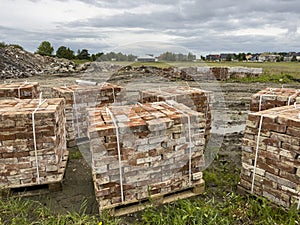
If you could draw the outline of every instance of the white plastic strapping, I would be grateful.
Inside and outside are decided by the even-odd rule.
[[[110,110],[110,109],[106,107],[106,113],[109,114],[112,120],[116,130],[117,146],[118,154],[119,168],[120,178],[121,200],[123,204],[124,202],[124,200],[123,185],[122,168],[121,153],[119,137],[119,131],[118,126],[116,122],[115,118],[113,114]]]
[[[21,88],[27,85],[28,84],[29,84],[27,81],[27,79],[23,84],[18,87],[18,97],[20,100],[21,96]]]
[[[32,121],[33,129],[32,127],[33,131],[33,140],[34,144],[35,158],[36,167],[37,177],[37,183],[40,184],[40,179],[39,166],[37,150],[36,138],[35,125],[35,116],[34,116],[36,112],[45,101],[46,103],[46,99],[42,101],[39,100],[39,104],[38,105],[32,113]]]
[[[263,117],[269,115],[275,115],[279,113],[286,112],[295,109],[300,108],[300,107],[297,107],[296,101],[293,108],[290,108],[279,112],[275,112],[268,114],[261,115],[260,121],[259,125],[258,134],[256,145],[255,159],[254,164],[253,174],[251,188],[251,193],[253,193],[254,189],[255,178],[256,174],[257,161],[258,157],[259,144],[261,132],[261,130],[263,122]],[[300,199],[298,200],[300,201]],[[300,202],[298,203],[300,204]]]

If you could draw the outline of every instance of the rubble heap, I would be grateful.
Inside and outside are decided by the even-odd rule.
[[[242,165],[240,187],[248,192],[253,193],[259,196],[264,196],[275,203],[289,208],[292,204],[298,204],[300,196],[300,145],[300,117],[299,119],[300,108],[292,106],[284,106],[249,114],[244,134],[242,150]]]
[[[294,104],[300,96],[300,91],[296,89],[290,88],[267,88],[263,90],[262,90],[255,94],[251,97],[250,107],[250,111],[252,112],[256,112],[273,108],[275,107],[286,106]]]
[[[138,77],[138,78],[150,76],[158,76],[166,78],[173,81],[176,80],[180,79],[187,80],[192,80],[186,72],[182,71],[177,68],[170,67],[166,68],[160,68],[153,66],[133,66],[130,65],[123,67],[120,69],[115,73],[113,75],[110,79],[112,81],[117,81],[125,79],[129,78],[127,77],[133,78]]]
[[[202,177],[201,167],[205,165],[203,153],[205,141],[204,137],[205,119],[203,114],[192,110],[186,106],[172,101],[143,104],[138,104],[130,106],[118,106],[98,109],[89,111],[89,130],[90,146],[92,153],[92,166],[95,192],[100,210],[111,208],[132,202],[136,202],[154,195],[161,195],[184,189],[193,186],[203,186],[204,184]]]
[[[124,104],[125,100],[125,91],[122,87],[115,85],[107,83],[102,83],[97,86],[83,85],[75,85],[59,87],[52,87],[52,97],[64,98],[66,101],[66,120],[67,142],[68,147],[76,147],[76,139],[87,138],[88,121],[87,120],[87,108],[91,108],[99,106],[106,106],[113,103],[118,104]]]
[[[171,100],[175,100],[176,102],[184,104],[190,108],[205,115],[206,122],[205,137],[207,141],[210,135],[211,125],[211,112],[212,96],[211,92],[205,91],[200,89],[187,87],[185,86],[180,87],[170,87],[155,89],[144,91],[139,91],[139,102],[144,103],[162,101]]]
[[[13,78],[20,78],[29,77],[37,75],[48,74],[74,73],[84,72],[89,66],[90,62],[78,65],[71,61],[70,60],[57,58],[56,57],[42,56],[38,54],[34,54],[13,46],[9,46],[0,48],[0,79]]]
[[[14,83],[0,84],[0,99],[15,98],[25,99],[29,99],[38,98],[39,96],[39,83],[37,82],[33,82],[27,83],[29,82],[25,82],[21,83]]]
[[[10,78],[28,77],[40,74],[43,72],[44,65],[47,63],[45,58],[39,55],[33,54],[29,52],[10,46],[11,47],[0,48],[0,72],[1,70],[0,77],[1,79]]]
[[[81,64],[77,64],[72,61],[66,59],[60,58],[51,58],[51,62],[44,68],[43,72],[47,74],[55,74],[74,73],[78,73],[86,71],[87,69],[91,64],[90,62],[85,63]]]
[[[13,100],[0,100],[0,167],[0,189],[5,188],[15,188],[35,185],[40,184],[47,184],[61,182],[64,174],[66,160],[64,157],[67,152],[66,148],[65,131],[65,126],[64,103],[63,99],[48,99],[41,102],[41,105],[37,99],[32,100],[28,99],[15,99]]]

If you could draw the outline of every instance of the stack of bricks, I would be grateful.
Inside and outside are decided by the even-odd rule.
[[[228,67],[211,67],[210,70],[210,72],[214,75],[215,79],[220,80],[227,80],[229,78]]]
[[[267,88],[261,91],[260,91],[252,96],[250,104],[250,111],[252,112],[256,112],[269,109],[276,107],[286,106],[294,104],[300,96],[300,91],[296,89],[290,88]]]
[[[293,106],[283,106],[259,112],[249,113],[243,140],[242,153],[242,165],[240,185],[241,189],[259,196],[263,196],[269,199],[275,203],[285,207],[289,207],[294,204],[298,204],[300,197],[300,113],[300,108]]]
[[[205,119],[203,114],[192,110],[186,106],[173,101],[169,101],[134,105],[132,106],[120,106],[105,108],[100,108],[89,112],[89,129],[90,145],[92,153],[92,163],[94,184],[96,197],[99,204],[99,209],[101,210],[140,201],[154,195],[161,195],[172,192],[199,185],[204,185],[201,169],[205,166],[203,153],[205,141],[204,137]]]
[[[88,121],[87,118],[87,109],[90,108],[102,106],[106,106],[114,103],[117,104],[124,104],[125,100],[125,93],[124,88],[119,86],[107,83],[102,84],[97,86],[81,85],[76,85],[61,87],[54,87],[52,90],[52,97],[64,98],[66,101],[66,115],[67,147],[74,147],[78,144],[76,140],[82,138],[82,139],[87,138]]]
[[[21,83],[14,83],[0,84],[0,99],[14,98],[25,99],[31,99],[38,98],[39,96],[39,83],[37,82],[33,82],[27,83],[29,82],[25,82]]]
[[[0,100],[0,183],[0,189],[24,187],[40,184],[45,184],[61,182],[64,174],[63,160],[67,152],[66,148],[65,129],[64,99],[50,99],[40,102],[36,99],[31,100],[27,99],[12,99],[10,100]]]
[[[186,87],[185,85],[181,87],[170,87],[157,89],[153,89],[145,91],[140,91],[139,96],[139,102],[144,103],[149,103],[153,102],[171,100],[175,100],[176,102],[184,104],[190,108],[205,115],[206,124],[205,135],[206,142],[209,140],[211,128],[211,112],[212,96],[211,92],[195,88]]]

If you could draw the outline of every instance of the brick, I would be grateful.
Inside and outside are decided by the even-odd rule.
[[[278,101],[286,99],[283,97],[276,100],[271,98],[267,99],[263,102],[265,108],[271,107],[270,109],[259,112],[249,114],[244,136],[242,150],[242,165],[240,185],[245,188],[248,192],[251,192],[252,174],[255,156],[256,142],[258,135],[257,122],[259,117],[263,115],[263,121],[260,139],[257,163],[257,171],[265,171],[265,173],[257,173],[258,177],[255,177],[254,192],[257,195],[264,196],[275,203],[289,208],[291,204],[291,199],[299,199],[300,195],[296,190],[299,190],[300,177],[300,173],[298,169],[300,166],[299,156],[300,150],[300,140],[299,136],[300,124],[298,117],[300,109],[293,106],[286,106],[271,108],[283,104]],[[269,136],[264,136],[265,133]]]
[[[130,130],[131,133],[119,133],[121,161],[120,164],[117,155],[111,155],[109,151],[117,153],[116,137],[108,138],[109,136],[100,137],[93,134],[99,131],[103,133],[107,130],[111,129],[110,117],[103,108],[98,108],[89,112],[89,133],[92,156],[94,181],[97,191],[106,188],[109,180],[110,188],[110,193],[106,191],[106,195],[98,195],[97,200],[101,208],[101,202],[105,202],[107,207],[113,207],[120,198],[120,168],[122,172],[125,201],[138,201],[143,199],[149,197],[149,192],[159,194],[166,193],[187,188],[191,185],[196,185],[202,178],[202,172],[198,167],[205,164],[203,155],[204,145],[204,134],[205,130],[201,128],[204,115],[195,111],[182,104],[176,103],[172,106],[169,106],[163,102],[157,102],[131,106],[129,111],[128,106],[108,107],[111,111],[118,119],[123,121],[127,120],[130,122],[122,122],[122,129]],[[192,152],[191,156],[192,160],[192,179],[190,185],[188,181],[189,173],[188,165],[189,151],[188,132],[186,116],[177,110],[180,109],[190,116],[192,122],[191,137],[194,143],[191,147]],[[104,122],[101,126],[93,125],[92,121],[98,121],[100,118]],[[142,129],[147,123],[148,131]],[[108,177],[107,179],[103,180],[104,177]]]
[[[12,83],[4,84],[0,84],[0,99],[16,98],[25,99],[31,99],[38,98],[39,96],[39,83],[37,82],[20,82],[16,83]]]
[[[15,127],[8,126],[0,130],[0,141],[1,145],[0,164],[4,164],[7,172],[0,181],[0,188],[4,186],[10,188],[32,186],[37,184],[37,169],[36,158],[38,161],[38,170],[40,174],[40,180],[41,184],[53,183],[54,181],[59,182],[57,177],[62,175],[61,164],[66,151],[65,128],[65,115],[64,113],[65,107],[63,99],[46,99],[35,114],[34,120],[36,135],[36,143],[37,151],[34,150],[32,112],[38,107],[39,99],[11,99],[9,100],[0,100],[0,123],[5,124],[9,119],[9,123],[14,120]],[[23,123],[18,122],[23,120]]]
[[[73,85],[65,87],[56,87],[52,88],[52,96],[60,98],[64,98],[66,103],[66,121],[67,139],[67,143],[69,147],[74,147],[76,144],[76,138],[86,138],[88,134],[87,127],[88,129],[88,123],[87,119],[88,115],[88,109],[103,106],[107,106],[115,102],[115,104],[123,104],[125,101],[125,97],[124,88],[119,86],[107,83],[103,83],[96,86]],[[98,126],[101,125],[101,120],[99,121],[93,121],[97,127]],[[104,134],[100,132],[98,133],[100,136],[104,135],[109,135],[112,131]],[[76,102],[73,102],[75,98]]]

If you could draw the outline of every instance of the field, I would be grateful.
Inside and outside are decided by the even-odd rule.
[[[213,161],[204,172],[204,178],[206,182],[206,188],[205,193],[199,196],[158,207],[152,207],[140,212],[121,217],[110,217],[106,211],[99,216],[96,205],[91,180],[90,168],[86,163],[80,151],[72,150],[62,192],[50,194],[38,197],[0,199],[0,224],[117,224],[238,224],[288,224],[295,225],[300,223],[300,214],[295,208],[288,210],[275,206],[265,199],[248,195],[240,195],[237,191],[237,185],[239,181],[239,175],[241,164],[241,142],[242,134],[248,112],[250,96],[257,91],[269,86],[274,87],[281,87],[282,83],[287,87],[298,87],[297,79],[300,78],[300,63],[223,63],[207,63],[206,66],[238,66],[263,67],[263,76],[270,79],[265,81],[253,80],[234,80],[226,82],[213,81],[201,84],[190,82],[190,86],[203,88],[213,91],[222,98],[214,105],[215,117],[215,122],[219,127],[214,130],[217,136],[223,135],[223,141]],[[102,78],[111,74],[99,74],[82,74],[73,76],[31,77],[27,81],[39,81],[46,96],[50,87],[57,85],[71,84],[77,79],[86,79],[90,77],[101,80]],[[128,79],[119,81],[130,93],[135,93],[139,89],[168,85],[182,85],[182,82],[167,82],[154,76],[147,78],[147,81],[135,79],[135,80]],[[164,67],[169,65],[176,66],[203,66],[203,63],[188,63],[169,63],[149,64]],[[292,79],[280,81],[285,77],[289,77]],[[121,63],[127,65],[132,63]]]

